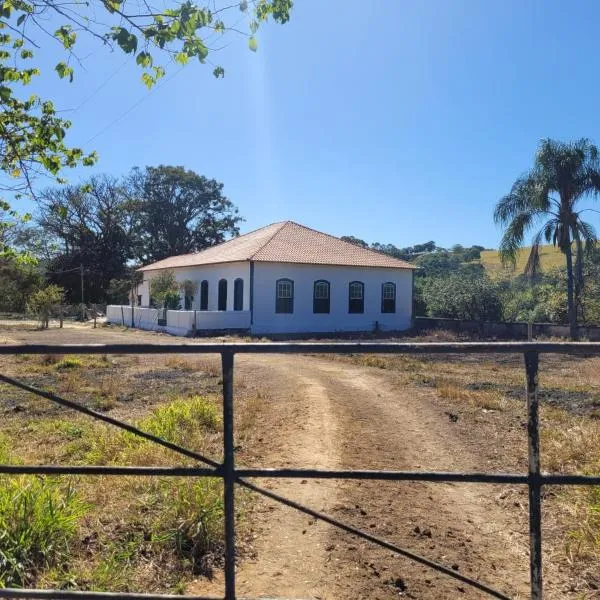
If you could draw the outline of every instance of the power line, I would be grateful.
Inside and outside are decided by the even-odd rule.
[[[163,87],[176,76],[183,71],[185,67],[184,66],[159,84],[151,89],[150,92],[142,97],[118,117],[111,122],[85,142],[84,146],[86,146],[99,137],[119,122],[147,99],[155,92]]]
[[[93,91],[91,95],[86,98],[73,110],[73,114],[80,110],[87,103],[101,90],[122,70],[129,60],[129,58],[127,58],[108,78]]]

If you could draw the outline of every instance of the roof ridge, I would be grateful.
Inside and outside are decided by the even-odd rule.
[[[274,222],[263,226],[245,233],[241,234],[218,243],[207,247],[197,251],[175,256],[189,256],[201,254],[207,250],[215,248],[233,241],[255,233],[262,230],[277,224],[286,224],[287,220],[283,222]]]
[[[268,227],[273,225],[280,224],[280,227],[271,235],[267,241],[263,244],[251,255],[250,254],[249,260],[253,260],[256,255],[267,246],[280,231],[286,226],[293,222],[288,220],[289,221],[275,222],[265,227]],[[259,228],[262,229],[264,228]],[[254,230],[257,231],[259,230]]]
[[[384,256],[400,262],[404,263],[413,267],[408,261],[396,257],[379,250],[368,247],[359,246],[328,233],[314,229],[303,224],[292,221],[287,221],[286,224],[291,223],[309,231],[310,231],[329,237],[355,248],[369,252],[380,256]],[[273,237],[282,230],[280,228],[274,235]]]

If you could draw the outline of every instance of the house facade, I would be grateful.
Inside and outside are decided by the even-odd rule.
[[[296,334],[383,331],[402,331],[412,326],[413,265],[369,249],[365,249],[290,221],[270,225],[197,253],[169,258],[141,268],[144,276],[138,291],[137,305],[147,308],[151,303],[150,282],[161,270],[171,269],[179,282],[193,282],[194,295],[186,297],[183,290],[181,300],[182,311],[169,311],[169,317],[178,324],[171,327],[174,333],[187,333],[217,330],[246,330],[254,334]],[[107,315],[110,321],[136,322],[130,307],[123,307],[120,313],[110,306]]]

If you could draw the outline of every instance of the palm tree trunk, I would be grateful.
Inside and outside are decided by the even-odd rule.
[[[574,279],[572,255],[572,250],[569,236],[567,235],[568,239],[565,248],[567,275],[567,288],[568,310],[568,315],[570,331],[570,337],[573,341],[577,339],[577,320],[575,308],[574,293]]]

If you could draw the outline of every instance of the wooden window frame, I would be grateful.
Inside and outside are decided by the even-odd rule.
[[[396,312],[396,284],[392,282],[386,282],[382,284],[381,291],[381,312],[385,314],[392,314]],[[390,289],[390,287],[393,291],[393,298],[386,297],[386,289]]]
[[[364,314],[364,301],[365,287],[363,282],[359,281],[350,281],[348,288],[348,314]],[[361,292],[361,298],[352,298],[352,286],[356,285],[360,286]]]
[[[288,278],[281,278],[276,281],[275,300],[275,310],[276,314],[293,314],[294,308],[294,281]],[[290,283],[290,296],[280,296],[280,283]]]
[[[227,311],[227,303],[228,283],[226,278],[220,278],[218,284],[218,290],[217,301],[218,299],[217,309],[222,312]],[[222,297],[221,291],[224,287],[224,297]]]
[[[200,311],[208,311],[209,293],[209,284],[208,280],[202,280],[200,287]]]
[[[313,284],[313,314],[330,314],[330,282],[326,280],[321,279],[319,280],[315,280]],[[317,289],[321,287],[321,286],[325,286],[326,292],[326,297],[317,297]]]
[[[244,281],[243,278],[236,278],[234,281],[234,308],[233,306],[234,311],[243,311],[243,305],[244,301],[243,294]]]

